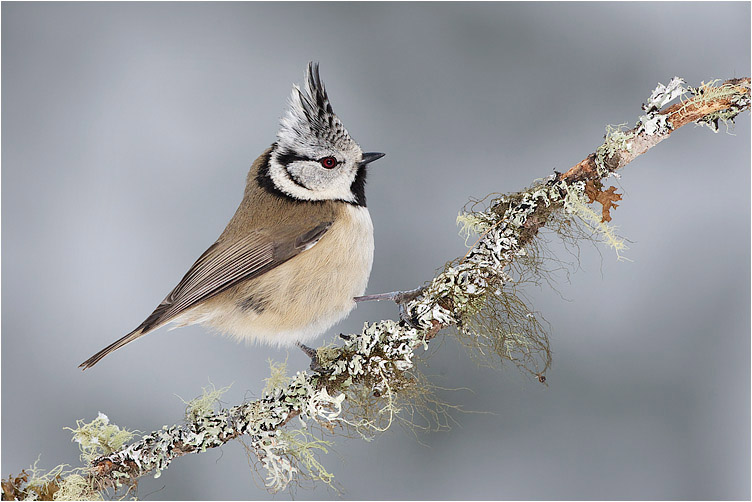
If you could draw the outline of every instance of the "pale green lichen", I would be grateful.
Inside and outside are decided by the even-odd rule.
[[[468,316],[458,328],[457,336],[464,345],[471,349],[471,354],[479,364],[495,368],[499,361],[509,361],[531,375],[539,375],[545,373],[551,363],[551,355],[548,335],[536,313],[532,311],[519,294],[502,286],[487,295],[483,308],[474,315]]]
[[[581,230],[574,217],[615,251],[619,260],[626,260],[622,254],[626,247],[624,240],[617,236],[614,228],[601,221],[602,216],[591,209],[584,195],[584,182],[571,184],[552,176],[547,180],[520,193],[491,200],[487,209],[463,213],[459,219],[464,234],[480,233],[478,240],[464,259],[450,265],[427,287],[426,296],[432,299],[432,306],[416,307],[418,320],[436,320],[457,326],[459,339],[482,363],[495,366],[499,360],[508,360],[543,381],[551,360],[548,336],[537,314],[530,309],[517,289],[528,275],[536,278],[545,273],[536,235],[538,227],[551,222],[552,227],[570,242],[592,237]],[[630,131],[624,131],[622,126],[607,127],[606,140],[597,153],[602,159],[622,151],[631,151],[634,134]],[[514,280],[507,272],[516,274]]]
[[[220,403],[220,399],[222,395],[229,391],[232,385],[217,389],[213,383],[209,382],[209,386],[202,388],[202,395],[195,398],[187,402],[180,398],[186,405],[185,417],[188,422],[195,422],[202,417],[208,416],[214,413],[216,405]]]
[[[491,200],[487,209],[480,211],[465,212],[459,220],[464,226],[465,233],[480,233],[480,237],[466,257],[456,263],[450,264],[427,288],[426,295],[435,302],[430,309],[418,310],[417,320],[425,318],[457,326],[459,340],[485,364],[496,366],[499,359],[512,361],[521,368],[539,377],[550,366],[550,353],[547,335],[537,317],[509,284],[514,284],[504,269],[521,260],[531,264],[537,263],[537,257],[529,255],[536,248],[521,244],[531,241],[538,227],[546,222],[551,214],[562,207],[562,188],[555,182],[557,177],[553,176],[523,192]]]
[[[285,453],[296,459],[297,463],[305,469],[304,474],[309,478],[315,481],[321,481],[336,491],[337,490],[334,484],[334,476],[324,466],[318,459],[318,453],[327,454],[334,443],[316,437],[306,428],[287,431],[280,431],[279,439],[285,443]]]
[[[666,134],[671,128],[667,115],[659,113],[660,108],[676,98],[686,93],[692,94],[692,99],[683,101],[682,105],[675,113],[680,116],[691,107],[695,109],[707,103],[723,100],[729,100],[730,104],[729,108],[708,114],[697,120],[697,124],[706,126],[717,133],[719,122],[723,122],[727,127],[742,110],[749,107],[750,98],[748,93],[739,92],[739,85],[749,86],[745,83],[727,83],[719,86],[715,85],[721,80],[716,79],[707,83],[703,82],[698,87],[684,86],[685,82],[678,77],[674,77],[668,86],[659,85],[653,92],[649,100],[642,108],[648,113],[640,117],[637,132],[643,132],[647,135]]]
[[[602,177],[611,173],[611,169],[607,167],[610,159],[621,152],[631,152],[634,143],[635,133],[630,130],[626,130],[626,123],[613,126],[607,124],[604,143],[596,149],[595,156],[595,161],[598,173]]]
[[[77,428],[63,428],[73,433],[72,441],[77,442],[81,451],[81,461],[87,464],[100,456],[107,455],[122,448],[127,443],[133,439],[136,431],[129,431],[109,422],[109,418],[104,414],[99,412],[97,418],[87,424],[83,419],[76,422]]]
[[[462,212],[457,215],[456,224],[460,226],[459,235],[464,238],[466,247],[470,238],[474,235],[478,235],[494,225],[493,219],[486,213]]]
[[[741,111],[749,105],[749,94],[738,92],[738,85],[726,84],[715,86],[720,80],[716,79],[707,83],[703,82],[697,87],[689,87],[688,90],[695,96],[692,101],[695,106],[700,106],[711,101],[727,99],[732,104],[729,108],[705,115],[700,119],[695,122],[699,125],[708,127],[714,132],[719,132],[719,122],[723,122],[726,127],[726,131],[729,132],[729,123],[733,124],[734,119]],[[687,105],[686,105],[678,112],[682,113]]]
[[[689,87],[686,89],[694,95],[693,106],[702,105],[716,100],[732,98],[733,101],[741,97],[736,86],[727,84],[716,86],[720,79],[714,79],[706,83],[704,81],[697,87]],[[687,103],[683,105],[686,107]]]
[[[398,380],[395,375],[391,375],[392,383],[383,369],[376,369],[375,376],[380,379],[370,386],[360,387],[359,392],[355,391],[350,393],[354,404],[358,404],[360,408],[349,407],[351,417],[340,417],[339,421],[353,428],[365,441],[372,441],[377,433],[382,433],[389,429],[400,412],[392,387]],[[379,356],[374,356],[377,364],[381,361]],[[352,412],[357,409],[357,413]]]
[[[399,389],[395,396],[397,400],[396,408],[400,411],[395,416],[401,426],[412,433],[417,437],[417,432],[436,432],[449,430],[458,423],[452,416],[457,413],[465,412],[462,407],[448,403],[439,396],[439,392],[446,391],[455,391],[461,389],[449,389],[438,387],[430,382],[423,372],[415,370],[408,372],[401,381]]]
[[[584,181],[572,184],[565,184],[566,195],[564,203],[564,207],[565,211],[581,219],[586,226],[601,236],[604,243],[609,247],[614,250],[619,261],[630,261],[620,253],[628,249],[623,239],[616,234],[615,228],[602,220],[602,215],[595,212],[590,206],[584,192]]]
[[[631,130],[626,130],[626,123],[615,126],[607,125],[606,128],[605,142],[599,148],[605,158],[610,157],[620,151],[631,151],[634,138],[634,134]]]
[[[78,471],[75,469],[66,469],[71,467],[65,463],[54,467],[46,472],[42,469],[38,467],[39,457],[28,469],[28,479],[23,490],[26,496],[25,500],[41,500],[45,499],[51,495],[54,497],[59,488],[59,484],[64,477]]]
[[[66,501],[87,500],[104,500],[102,494],[94,489],[91,479],[80,474],[70,474],[60,482],[58,491],[54,494],[54,500]]]
[[[46,472],[38,466],[39,458],[34,464],[17,476],[3,480],[3,499],[42,500],[102,500],[102,496],[93,486],[91,478],[86,475],[87,471],[83,468],[70,469],[66,464],[59,465]]]
[[[270,377],[264,379],[265,383],[264,389],[262,391],[265,396],[273,393],[275,389],[286,386],[289,382],[290,378],[287,374],[287,357],[284,362],[277,363],[270,359],[267,360],[270,368]]]
[[[319,364],[323,366],[327,366],[331,362],[335,360],[340,354],[340,348],[333,343],[329,343],[316,349],[316,354]]]
[[[733,125],[735,117],[738,115],[739,111],[735,109],[727,109],[709,114],[696,121],[697,125],[705,126],[712,130],[716,134],[719,130],[719,122],[721,122],[725,125],[727,134],[729,133],[730,125]]]

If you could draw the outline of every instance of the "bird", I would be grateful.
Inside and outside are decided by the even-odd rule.
[[[241,341],[254,341],[280,347],[298,345],[311,355],[311,351],[305,345],[348,315],[355,306],[354,298],[364,293],[372,267],[374,248],[373,225],[366,203],[365,186],[368,165],[386,154],[378,152],[363,152],[334,112],[319,73],[318,63],[308,62],[303,88],[293,85],[287,110],[281,119],[275,142],[254,161],[248,173],[241,203],[219,238],[200,256],[177,285],[138,327],[80,364],[81,369],[89,369],[110,353],[171,322],[176,327],[201,324]]]

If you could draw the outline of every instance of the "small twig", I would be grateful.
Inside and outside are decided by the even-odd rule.
[[[418,297],[425,291],[425,287],[421,287],[410,290],[404,291],[396,291],[392,292],[360,296],[354,298],[354,302],[381,301],[386,300],[393,301],[398,304],[401,304],[412,300]]]

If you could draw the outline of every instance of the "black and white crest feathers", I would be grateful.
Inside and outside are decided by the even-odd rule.
[[[353,141],[340,120],[335,114],[330,102],[324,85],[320,78],[318,64],[314,62],[308,62],[304,89],[294,85],[288,109],[281,121],[281,127],[277,134],[279,146],[297,151],[304,150],[308,147],[314,148],[327,146],[342,149],[348,149]]]
[[[365,199],[362,193],[365,179],[365,165],[361,165],[363,154],[360,148],[350,136],[339,119],[334,113],[325,88],[319,76],[318,64],[312,62],[308,64],[303,87],[293,86],[288,109],[281,121],[281,126],[277,134],[277,141],[272,149],[266,169],[259,171],[259,183],[266,189],[281,193],[292,199],[303,201],[337,200],[361,206],[365,206]],[[333,167],[323,166],[320,161],[331,156],[336,161]]]

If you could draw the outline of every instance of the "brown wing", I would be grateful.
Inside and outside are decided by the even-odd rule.
[[[96,354],[79,366],[85,369],[91,367],[109,353],[161,326],[187,310],[242,281],[254,278],[276,267],[316,244],[333,223],[329,221],[318,225],[300,234],[300,227],[278,230],[272,233],[262,230],[253,232],[239,239],[230,241],[217,241],[203,253],[173,290],[141,325],[133,331]]]

